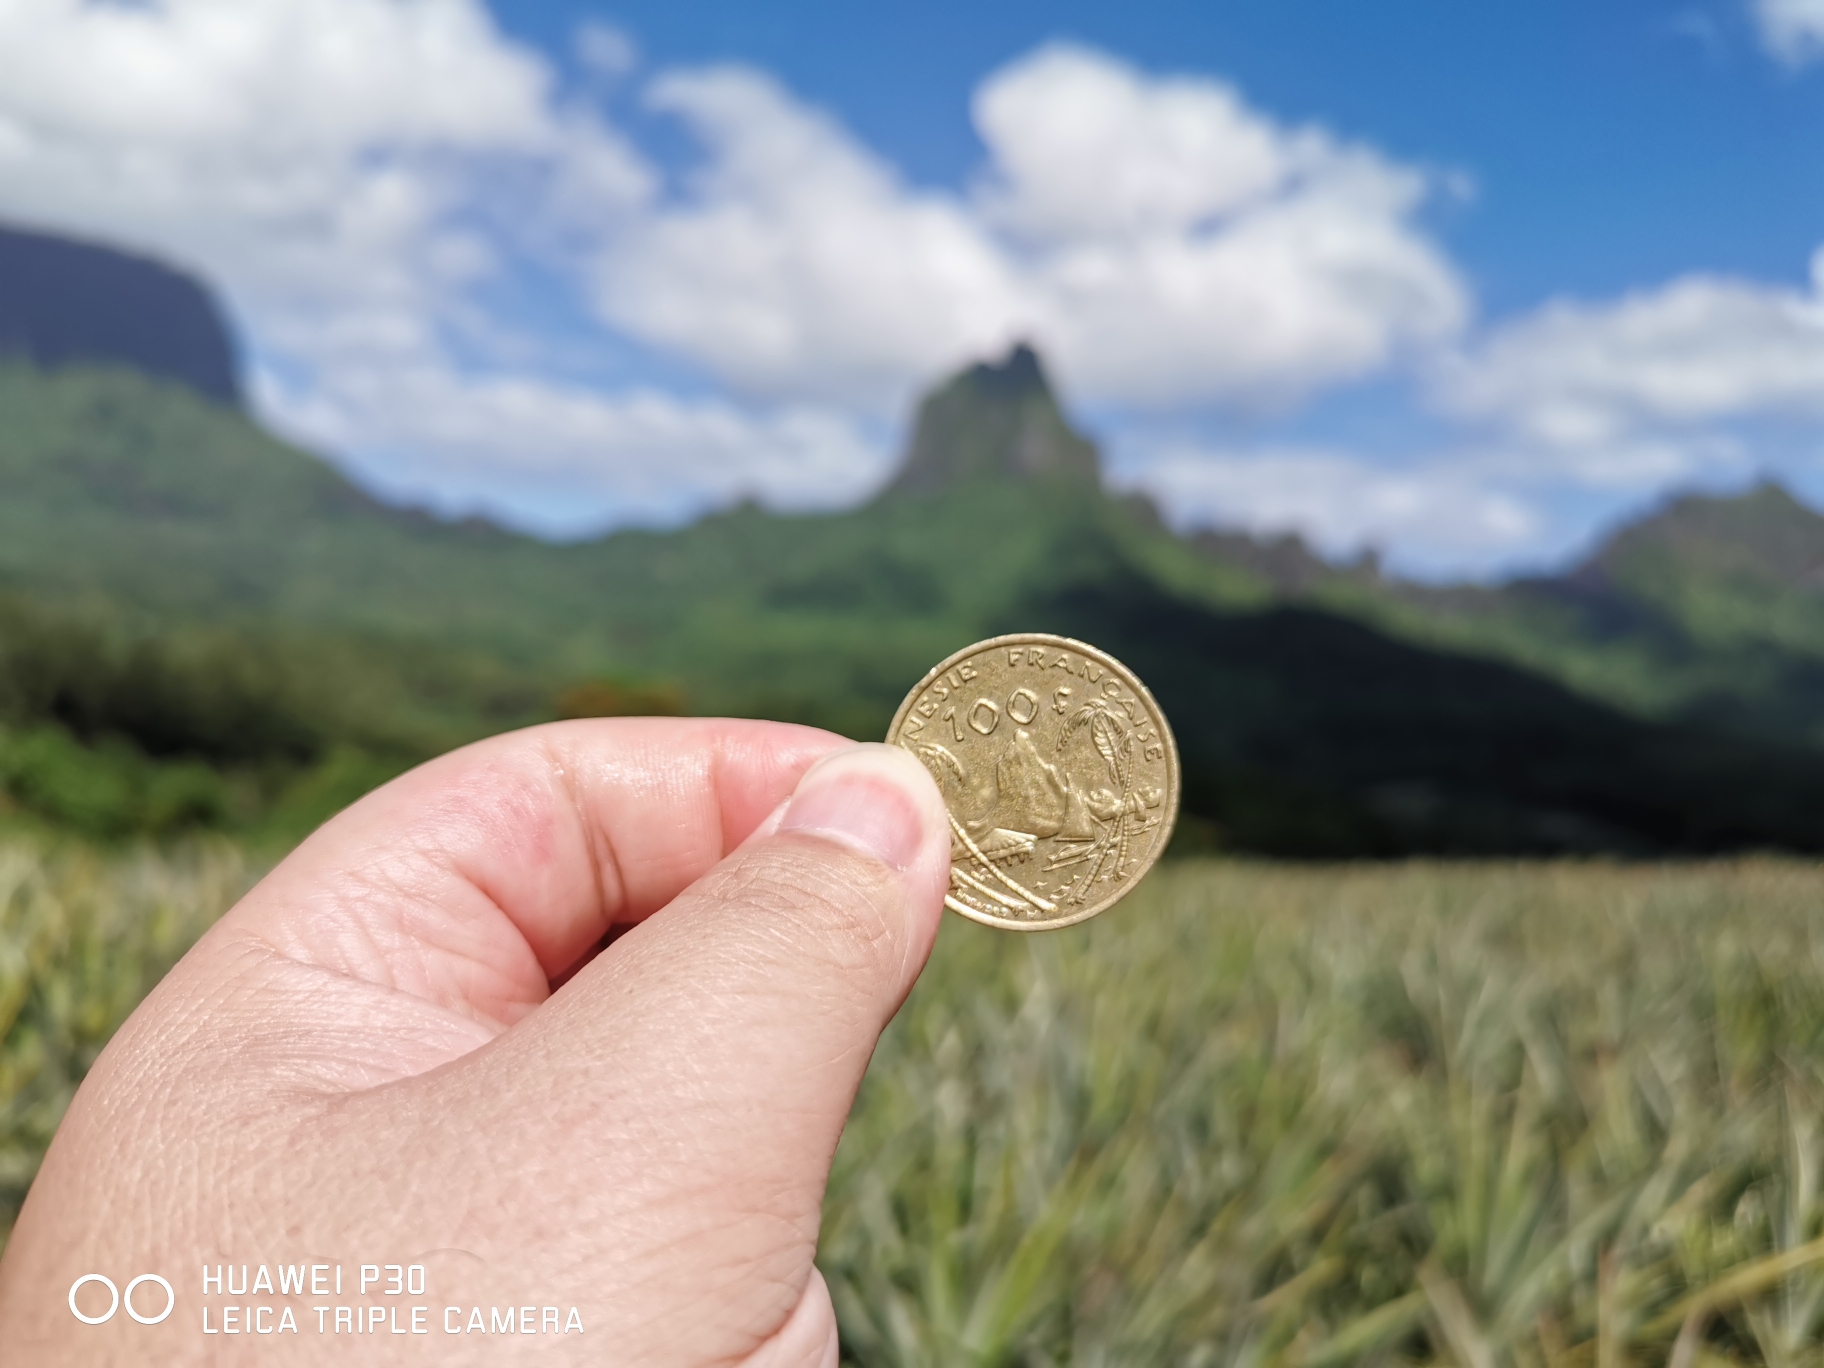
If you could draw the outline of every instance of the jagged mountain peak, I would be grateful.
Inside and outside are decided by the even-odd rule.
[[[998,362],[977,362],[929,391],[920,403],[906,458],[889,488],[889,493],[931,493],[982,480],[1060,480],[1097,487],[1100,481],[1099,460],[1094,444],[1075,430],[1063,412],[1037,352],[1027,343],[1018,343]]]
[[[1677,566],[1687,573],[1704,572],[1746,577],[1790,588],[1815,588],[1824,583],[1824,516],[1798,499],[1780,482],[1769,478],[1738,494],[1687,493],[1677,496],[1653,512],[1613,533],[1575,574],[1576,579],[1606,581],[1632,578]]]

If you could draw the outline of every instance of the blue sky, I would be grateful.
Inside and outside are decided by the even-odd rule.
[[[1607,524],[1679,487],[1733,487],[1770,473],[1824,499],[1824,300],[1811,263],[1824,234],[1818,131],[1824,103],[1824,0],[1508,5],[1309,3],[1187,5],[600,5],[507,0],[0,0],[0,216],[103,237],[171,257],[216,281],[247,344],[261,415],[388,495],[562,535],[683,518],[750,494],[781,507],[835,507],[863,498],[890,467],[913,396],[936,374],[1024,335],[1036,339],[1121,484],[1148,490],[1176,520],[1301,531],[1335,555],[1377,545],[1395,566],[1421,576],[1490,575],[1564,559]]]
[[[1437,0],[1368,5],[1342,0],[1255,0],[1217,5],[1037,3],[863,6],[835,3],[594,6],[551,0],[496,4],[504,28],[556,54],[566,53],[578,24],[605,17],[636,39],[646,62],[659,67],[742,60],[776,72],[804,97],[831,109],[920,183],[955,186],[979,168],[984,150],[969,120],[969,94],[984,75],[1052,38],[1077,39],[1159,72],[1204,72],[1236,82],[1256,104],[1294,122],[1313,118],[1411,159],[1461,169],[1477,181],[1479,211],[1448,214],[1440,227],[1495,313],[1563,292],[1599,294],[1654,284],[1695,265],[1799,282],[1824,220],[1824,179],[1818,173],[1816,130],[1824,126],[1824,82],[1770,59],[1748,8],[1728,1],[1688,6],[1642,0],[1468,6]]]

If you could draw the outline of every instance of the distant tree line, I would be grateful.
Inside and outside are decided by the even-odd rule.
[[[271,630],[254,625],[155,623],[106,605],[47,602],[0,592],[0,820],[40,823],[99,837],[158,834],[202,825],[291,840],[374,785],[422,759],[491,732],[553,718],[682,712],[684,695],[673,683],[600,678],[558,683],[480,655],[394,640]]]

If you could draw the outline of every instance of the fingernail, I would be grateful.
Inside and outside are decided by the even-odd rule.
[[[910,868],[926,840],[926,805],[915,786],[929,787],[929,781],[914,757],[897,747],[872,742],[828,755],[804,774],[779,823],[779,831],[818,834],[860,850],[901,871]]]

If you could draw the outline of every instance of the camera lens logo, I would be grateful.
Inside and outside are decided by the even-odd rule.
[[[96,1325],[109,1321],[123,1303],[129,1317],[140,1324],[151,1325],[160,1323],[170,1315],[175,1305],[175,1295],[171,1284],[160,1275],[148,1273],[140,1275],[129,1282],[123,1295],[109,1278],[96,1272],[79,1277],[71,1286],[67,1300],[72,1314],[85,1324]],[[111,1301],[105,1313],[93,1316],[85,1314],[77,1305],[77,1294],[86,1284],[97,1283],[106,1287]],[[144,1315],[134,1306],[134,1291],[144,1283],[152,1283],[163,1289],[167,1300],[164,1308],[155,1315]]]

